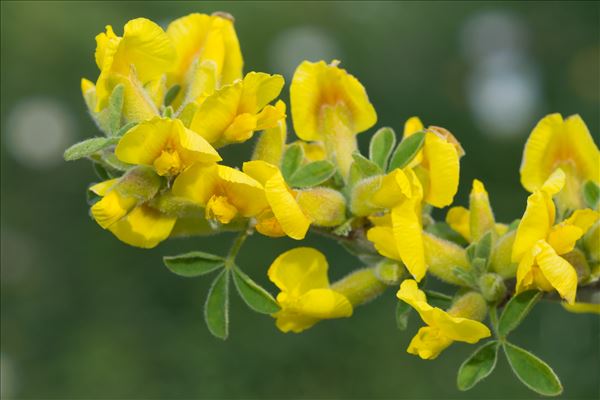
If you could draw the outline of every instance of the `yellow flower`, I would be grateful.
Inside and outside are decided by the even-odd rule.
[[[305,61],[299,65],[294,74],[290,89],[292,114],[295,132],[302,139],[306,141],[323,141],[330,158],[338,165],[340,173],[346,178],[352,161],[352,153],[357,150],[356,134],[363,132],[375,124],[377,120],[377,116],[364,88],[356,78],[337,66],[339,62],[335,61],[328,65],[323,61],[315,63]]]
[[[190,78],[194,80],[198,77],[188,77],[194,72],[191,68],[195,65],[200,68],[210,68],[214,74],[212,78],[217,88],[229,84],[242,77],[243,60],[238,40],[233,23],[233,19],[230,15],[223,13],[218,13],[211,15],[193,13],[175,20],[169,24],[166,33],[171,40],[177,52],[177,56],[170,77],[170,84],[181,84]],[[215,88],[212,84],[204,90],[200,90],[200,95],[204,94],[209,95]]]
[[[185,127],[180,120],[157,117],[143,122],[130,129],[120,140],[115,150],[115,154],[119,160],[131,164],[153,166],[159,175],[176,175],[194,163],[201,162],[207,163],[220,161],[221,158],[215,149],[203,138]]]
[[[263,185],[248,175],[236,169],[221,165],[213,164],[195,164],[183,172],[175,179],[172,190],[173,195],[189,200],[205,208],[205,218],[215,220],[223,224],[227,224],[238,215],[247,218],[254,217],[268,207]]]
[[[562,169],[567,176],[565,188],[557,196],[560,208],[578,209],[584,206],[581,191],[582,184],[588,179],[600,185],[600,153],[586,125],[579,115],[572,115],[564,120],[560,114],[556,113],[544,117],[536,126],[531,133],[525,146],[520,172],[522,186],[531,193],[540,189],[549,176],[558,168]]]
[[[464,155],[464,151],[459,143],[451,133],[443,128],[432,126],[425,129],[418,117],[412,117],[405,123],[404,132],[404,138],[408,137],[420,131],[426,130],[425,142],[421,150],[409,165],[414,169],[422,184],[424,192],[424,201],[433,206],[441,208],[451,204],[458,189],[460,166],[459,159]]]
[[[94,204],[91,209],[93,217],[104,229],[108,229],[121,241],[132,246],[144,248],[153,248],[162,241],[168,238],[176,222],[176,217],[167,215],[145,204],[139,204],[139,200],[133,196],[121,193],[117,186],[119,179],[112,179],[92,186],[90,190],[103,198]]]
[[[408,270],[418,282],[425,274],[427,269],[422,232],[421,211],[422,189],[418,179],[410,168],[398,169],[381,178],[379,188],[371,192],[370,201],[372,206],[391,210],[382,217],[371,217],[374,227],[368,230],[367,239],[372,242],[379,253],[386,257],[397,260],[402,261]]]
[[[250,139],[255,131],[276,127],[279,121],[285,117],[285,103],[280,102],[274,106],[268,104],[279,95],[284,83],[283,77],[279,75],[271,75],[264,73],[249,72],[243,80],[239,80],[216,91],[201,104],[191,120],[190,128],[216,147],[220,147],[230,143],[239,143]]]
[[[556,211],[552,197],[561,191],[565,184],[565,174],[561,169],[557,169],[540,188],[528,197],[526,210],[517,230],[512,252],[512,262],[518,262],[516,291],[520,292],[533,288],[537,288],[544,291],[551,291],[555,289],[570,305],[575,301],[578,279],[575,268],[564,258],[559,256],[573,251],[576,242],[599,218],[599,213],[589,209],[577,210],[568,218],[555,226]]]
[[[462,314],[458,312],[446,312],[439,308],[430,306],[427,302],[425,293],[418,288],[416,281],[412,280],[403,280],[400,289],[397,293],[397,297],[411,306],[418,312],[421,318],[428,326],[420,329],[409,345],[407,351],[411,354],[419,355],[422,359],[434,359],[454,341],[459,341],[473,344],[486,337],[490,337],[491,331],[479,321],[452,314]],[[485,303],[479,294],[468,299],[469,303],[478,302],[483,302],[483,304],[467,304],[467,308],[485,308]],[[480,314],[480,309],[475,312],[469,311],[474,314]]]
[[[281,291],[277,297],[281,310],[272,315],[276,318],[276,326],[283,332],[293,332],[298,333],[311,327],[320,320],[346,317],[350,317],[353,312],[353,307],[345,296],[331,289],[327,273],[328,265],[324,255],[315,249],[306,247],[299,247],[286,252],[277,257],[268,270],[268,277]]]
[[[490,203],[488,194],[482,182],[474,178],[470,198],[470,210],[460,206],[452,207],[448,212],[446,216],[446,221],[451,228],[460,234],[469,242],[476,242],[487,232],[491,230],[498,236],[501,236],[508,231],[508,225],[496,223]]]
[[[295,198],[295,194],[287,185],[279,169],[275,166],[261,160],[257,160],[243,163],[243,171],[250,176],[258,181],[264,188],[267,201],[270,207],[257,217],[258,222],[255,228],[261,233],[268,236],[281,236],[286,235],[294,239],[299,240],[303,239],[310,226],[310,219],[306,216]]]
[[[175,50],[169,38],[159,26],[150,20],[142,18],[138,18],[128,22],[124,27],[123,37],[116,36],[111,26],[106,26],[106,32],[96,36],[97,45],[95,55],[96,62],[101,72],[96,85],[96,113],[106,107],[110,95],[113,89],[117,84],[122,83],[125,87],[124,113],[131,120],[139,120],[151,117],[158,113],[155,106],[149,99],[142,86],[158,78],[170,69],[176,56]]]

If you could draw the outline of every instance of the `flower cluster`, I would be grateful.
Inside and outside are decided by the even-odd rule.
[[[577,114],[564,120],[559,113],[546,116],[534,129],[525,145],[520,180],[530,194],[523,217],[510,224],[496,221],[484,183],[474,179],[468,209],[457,205],[448,210],[445,221],[435,221],[431,210],[452,205],[459,186],[460,158],[466,154],[456,137],[443,127],[425,126],[417,116],[406,120],[400,141],[392,128],[382,127],[372,136],[367,157],[359,152],[356,135],[375,127],[378,117],[361,82],[334,62],[301,62],[290,81],[290,109],[278,98],[285,85],[283,76],[251,71],[243,74],[243,60],[232,17],[222,12],[211,15],[193,14],[172,21],[165,30],[144,17],[127,22],[120,37],[109,26],[96,37],[95,59],[100,72],[95,83],[83,78],[81,87],[89,112],[104,135],[76,144],[64,152],[67,160],[89,158],[102,181],[88,187],[92,219],[126,244],[151,249],[167,238],[239,232],[226,257],[197,251],[163,259],[166,266],[180,276],[193,277],[219,270],[207,298],[205,313],[210,332],[223,339],[228,335],[228,288],[231,277],[242,299],[255,311],[272,315],[281,332],[302,332],[324,319],[351,317],[356,307],[366,303],[390,287],[399,287],[397,321],[404,329],[411,308],[417,311],[424,323],[407,347],[409,353],[433,360],[453,342],[475,343],[493,334],[497,338],[480,348],[459,370],[459,388],[467,389],[492,371],[473,371],[481,357],[495,357],[501,344],[517,376],[526,381],[517,361],[533,355],[507,342],[506,337],[540,296],[561,298],[569,311],[600,312],[597,283],[600,278],[600,153],[582,119]],[[255,231],[265,236],[303,240],[309,231],[337,241],[355,256],[361,267],[335,283],[329,283],[327,258],[314,248],[296,247],[275,258],[266,275],[281,292],[274,298],[238,267],[236,257],[246,238]],[[254,153],[238,170],[220,155],[221,148],[255,139]],[[525,382],[542,394],[558,394],[561,389],[552,376],[544,376],[547,385]],[[445,295],[425,289],[431,275],[456,294]],[[291,126],[298,139],[290,142],[288,130]],[[483,323],[489,313],[492,331]],[[505,309],[498,321],[497,310]]]

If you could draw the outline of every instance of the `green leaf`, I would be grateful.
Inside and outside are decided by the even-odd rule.
[[[224,340],[228,337],[229,309],[229,270],[223,269],[221,273],[215,278],[209,291],[206,301],[204,311],[205,320],[209,330],[213,335]]]
[[[558,377],[549,365],[531,353],[510,343],[505,343],[503,347],[512,370],[522,383],[532,390],[542,395],[549,396],[555,396],[561,394],[563,390],[562,385]]]
[[[475,275],[479,276],[486,272],[487,268],[487,263],[486,259],[479,257],[475,257],[471,262],[471,264],[472,268],[475,273]]]
[[[106,165],[115,170],[124,172],[129,171],[132,167],[132,165],[123,162],[119,160],[113,152],[108,152],[104,151],[101,158]]]
[[[598,208],[598,204],[600,201],[600,187],[595,182],[591,181],[587,181],[583,187],[583,195],[585,202],[589,207],[594,209]]]
[[[297,169],[289,178],[288,182],[292,187],[301,188],[306,188],[316,186],[326,181],[332,177],[336,170],[334,164],[326,160],[321,160],[309,163]]]
[[[177,84],[176,84],[169,88],[164,97],[164,106],[167,107],[171,104],[178,94],[181,88],[181,86]]]
[[[424,290],[425,294],[426,292],[427,301],[429,304],[440,307],[445,309],[449,307],[452,301],[452,297],[440,292],[429,290]]]
[[[352,163],[357,166],[359,171],[361,175],[361,179],[372,176],[382,174],[383,172],[381,168],[377,164],[370,160],[365,157],[356,150],[352,155],[354,162]]]
[[[511,298],[509,302],[507,303],[499,320],[499,327],[498,329],[500,337],[505,337],[520,324],[525,317],[530,311],[539,299],[541,296],[541,292],[534,290],[529,290],[518,294]]]
[[[237,267],[235,266],[233,276],[235,285],[239,294],[246,304],[254,311],[265,314],[271,314],[278,311],[280,308],[271,294],[257,284],[247,275]]]
[[[490,231],[487,231],[480,239],[477,243],[475,250],[475,258],[482,258],[487,262],[490,258],[492,247],[492,235]]]
[[[453,269],[452,267],[452,272],[464,285],[472,288],[476,288],[477,286],[477,282],[475,278],[472,273],[464,270],[463,268],[459,267],[454,267]]]
[[[394,130],[389,127],[383,127],[374,134],[370,142],[369,151],[369,156],[370,160],[379,166],[385,172],[387,165],[390,156],[396,143],[396,136]]]
[[[400,300],[397,303],[395,315],[396,317],[396,324],[398,329],[402,331],[407,329],[408,324],[408,320],[412,309],[410,305],[405,302]]]
[[[94,171],[97,177],[103,181],[111,179],[111,176],[107,170],[100,163],[94,162],[93,161],[92,166]]]
[[[119,130],[121,126],[123,105],[124,103],[124,84],[118,84],[113,90],[110,96],[108,108],[109,108],[109,128],[111,136],[115,136]]]
[[[75,144],[70,147],[65,151],[63,156],[66,161],[72,161],[87,157],[107,147],[118,143],[118,138],[95,137]]]
[[[300,144],[296,143],[288,146],[283,155],[281,163],[281,171],[284,178],[287,181],[301,165],[304,158],[304,151]]]
[[[423,146],[425,139],[425,132],[420,131],[403,140],[397,147],[392,156],[388,169],[389,172],[397,168],[402,168],[409,164]]]
[[[195,277],[204,275],[224,266],[225,260],[221,257],[208,253],[197,251],[187,253],[175,256],[166,256],[162,258],[165,265],[171,272],[184,277]]]
[[[490,341],[480,347],[468,358],[463,362],[459,369],[457,377],[457,386],[459,390],[464,391],[468,390],[475,386],[478,382],[489,376],[496,366],[499,343],[496,341]]]

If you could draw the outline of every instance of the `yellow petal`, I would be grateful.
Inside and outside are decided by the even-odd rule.
[[[455,231],[465,238],[469,242],[471,241],[470,226],[470,214],[469,210],[461,206],[457,206],[449,209],[446,218],[446,223]]]
[[[145,121],[137,125],[126,132],[120,140],[115,150],[115,154],[120,161],[131,164],[142,165],[152,165],[166,147],[172,135],[172,120],[156,118],[149,121]]]
[[[566,175],[562,169],[558,168],[558,169],[554,170],[544,182],[541,189],[550,195],[554,195],[561,191],[565,184],[566,179]]]
[[[257,130],[257,116],[249,113],[238,114],[224,132],[222,141],[228,143],[241,143],[251,138],[255,130]]]
[[[243,113],[257,114],[261,110],[269,103],[279,96],[284,84],[284,78],[280,75],[271,75],[264,73],[250,72],[243,78],[243,89],[238,112]]]
[[[541,251],[536,257],[536,261],[545,277],[558,292],[562,298],[566,300],[570,304],[574,303],[577,289],[577,274],[574,267],[562,257],[558,256],[552,247],[541,240],[538,244]]]
[[[319,319],[329,319],[347,317],[352,315],[353,309],[351,304],[345,296],[331,289],[325,288],[319,288],[317,289],[312,289],[301,295],[298,299],[295,307],[300,314]]]
[[[177,50],[177,58],[175,69],[176,74],[179,78],[183,77],[195,60],[203,61],[211,59],[218,67],[218,74],[222,84],[228,84],[241,77],[243,62],[238,40],[232,21],[221,16],[200,14],[195,13],[177,19],[170,23],[167,29],[167,34],[172,40]]]
[[[541,187],[554,170],[562,165],[575,165],[576,178],[583,180],[592,180],[596,182],[600,182],[600,171],[598,164],[599,151],[591,136],[587,127],[579,115],[572,116],[563,121],[562,116],[556,113],[544,117],[536,126],[529,137],[524,150],[521,168],[521,182],[524,187],[531,192]]]
[[[272,316],[276,318],[276,325],[279,330],[285,333],[290,332],[299,333],[315,325],[319,320],[319,319],[301,315],[295,312],[289,311],[284,309],[277,312]]]
[[[438,328],[444,335],[453,340],[470,343],[475,343],[483,338],[491,336],[489,328],[482,323],[478,321],[467,318],[457,317],[452,316],[446,312],[436,307],[426,312],[422,316],[424,321],[430,326]]]
[[[582,237],[584,232],[577,226],[562,223],[553,227],[552,228],[547,238],[548,244],[554,249],[557,254],[564,254],[570,252],[574,247],[577,240]]]
[[[385,257],[396,260],[401,261],[400,255],[398,251],[391,226],[375,226],[367,231],[367,239],[374,244],[375,247],[379,254],[383,255]]]
[[[306,247],[299,247],[283,253],[276,258],[269,268],[268,273],[269,279],[281,290],[291,296],[296,297],[306,293],[310,290],[314,289],[329,288],[329,282],[327,274],[328,266],[327,261],[322,253],[315,249]]]
[[[173,184],[172,191],[173,195],[187,199],[200,205],[205,206],[210,198],[217,190],[219,182],[217,165],[213,164],[202,164],[198,163],[190,167],[177,176]]]
[[[419,312],[423,311],[427,311],[432,308],[427,302],[426,296],[424,292],[418,288],[418,285],[416,281],[412,279],[407,279],[402,282],[399,290],[397,293],[397,297],[401,300],[407,303]]]
[[[574,313],[587,313],[600,314],[600,304],[576,302],[572,304],[564,303],[560,304],[568,311]]]
[[[554,221],[554,206],[551,199],[548,199],[548,194],[542,191],[537,191],[528,197],[526,209],[517,229],[516,238],[513,246],[512,261],[517,263],[534,245],[539,240],[545,239],[549,233]]]
[[[108,191],[114,184],[118,182],[119,178],[116,178],[108,180],[92,185],[89,189],[89,190],[96,194],[100,196],[105,196]]]
[[[255,216],[268,207],[267,200],[265,196],[265,191],[260,183],[248,175],[236,169],[219,164],[218,169],[218,175],[220,182],[222,193],[227,197],[229,202],[236,207],[238,211],[242,216],[247,217]]]
[[[412,339],[407,349],[408,353],[416,355],[423,359],[434,359],[445,349],[452,344],[452,340],[443,334],[442,331],[436,328],[428,327],[422,327]]]
[[[588,209],[584,209],[580,210],[575,210],[571,216],[564,221],[564,223],[569,225],[573,225],[581,229],[584,233],[588,231],[600,218],[600,212],[594,210]]]
[[[209,200],[206,206],[205,213],[205,218],[209,220],[217,220],[223,224],[227,224],[235,217],[237,213],[237,209],[228,201],[227,197],[223,196],[213,195]]]
[[[216,150],[201,136],[191,130],[186,128],[180,120],[177,119],[172,121],[172,127],[177,133],[178,142],[175,143],[176,148],[182,160],[185,167],[189,166],[197,162],[203,162],[205,163],[221,161],[222,159]]]
[[[415,210],[415,205],[413,201],[406,201],[391,210],[393,236],[401,259],[412,276],[419,282],[423,278],[427,270],[427,265],[425,262],[425,256],[421,224],[418,216]]]
[[[245,162],[243,166],[243,171],[258,181],[263,184],[267,200],[283,231],[289,236],[294,239],[299,240],[304,238],[310,225],[310,221],[302,211],[288,187],[278,168],[263,161],[257,160],[255,161]]]
[[[132,246],[144,248],[153,248],[162,241],[168,238],[176,221],[176,217],[167,216],[147,206],[143,205],[133,209],[127,216],[109,227],[109,230],[121,241]]]
[[[405,123],[404,127],[403,136],[405,138],[410,136],[420,131],[424,130],[424,126],[419,117],[413,116],[408,119]]]
[[[446,141],[434,133],[428,132],[426,136],[425,143],[423,149],[423,156],[427,163],[425,167],[428,172],[428,184],[424,199],[427,203],[440,208],[451,204],[458,189],[460,164],[459,166],[459,156],[454,145]]]
[[[115,190],[111,190],[100,200],[91,207],[91,212],[93,217],[100,226],[105,229],[109,227],[124,217],[137,204],[137,200],[134,197],[124,196],[120,194]]]
[[[211,144],[218,142],[231,123],[234,121],[238,108],[242,93],[242,81],[238,81],[230,85],[225,86],[206,98],[195,113],[189,128],[204,138]]]
[[[383,208],[391,208],[408,198],[412,198],[413,194],[411,182],[405,171],[396,168],[395,170],[384,176],[379,189],[372,194],[371,202],[376,205]]]
[[[305,61],[295,70],[290,89],[290,93],[293,122],[295,131],[302,140],[321,140],[325,134],[322,111],[327,106],[341,106],[348,115],[350,123],[350,129],[354,134],[362,132],[374,125],[377,119],[375,111],[369,100],[365,90],[361,83],[353,76],[334,65],[328,65],[322,61],[315,63]]]

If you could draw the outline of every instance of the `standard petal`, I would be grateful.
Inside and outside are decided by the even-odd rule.
[[[153,165],[154,161],[158,158],[170,139],[172,131],[172,121],[167,119],[159,118],[155,118],[151,120],[142,122],[126,132],[120,140],[115,150],[115,154],[120,161],[131,164],[142,165]]]
[[[303,247],[299,247],[283,253],[276,258],[268,269],[268,277],[278,288],[292,297],[297,297],[313,289],[328,288],[329,282],[327,274],[328,266],[327,261],[322,253],[313,248]]]
[[[537,191],[528,197],[526,210],[518,226],[515,241],[513,247],[512,258],[513,262],[519,262],[526,252],[531,250],[535,243],[539,240],[546,239],[554,222],[554,206],[551,200],[547,199],[548,195],[542,191]]]
[[[216,164],[202,164],[198,163],[190,167],[177,176],[173,184],[172,191],[173,195],[187,199],[200,205],[205,206],[210,198],[216,191],[219,185],[218,168]]]
[[[419,117],[414,116],[412,117],[411,117],[406,121],[404,125],[403,136],[405,138],[410,136],[420,131],[424,130],[424,126]]]
[[[483,338],[491,336],[491,333],[488,327],[481,322],[471,319],[459,317],[455,317],[438,308],[434,308],[426,313],[428,318],[424,318],[425,322],[430,326],[438,328],[444,335],[453,340],[470,343],[475,343]]]
[[[426,136],[425,143],[423,149],[423,156],[427,164],[426,168],[428,172],[428,184],[424,199],[427,203],[440,208],[451,204],[458,189],[460,165],[459,162],[459,156],[455,147],[452,143],[446,141],[434,133],[428,132]]]
[[[243,78],[243,89],[238,112],[256,114],[261,110],[269,103],[279,96],[284,84],[284,78],[280,75],[271,75],[259,72],[250,72]]]
[[[209,144],[207,140],[202,137],[191,130],[186,128],[180,120],[173,120],[173,129],[177,132],[178,142],[177,150],[185,166],[191,165],[197,162],[215,162],[223,160],[213,146]]]

